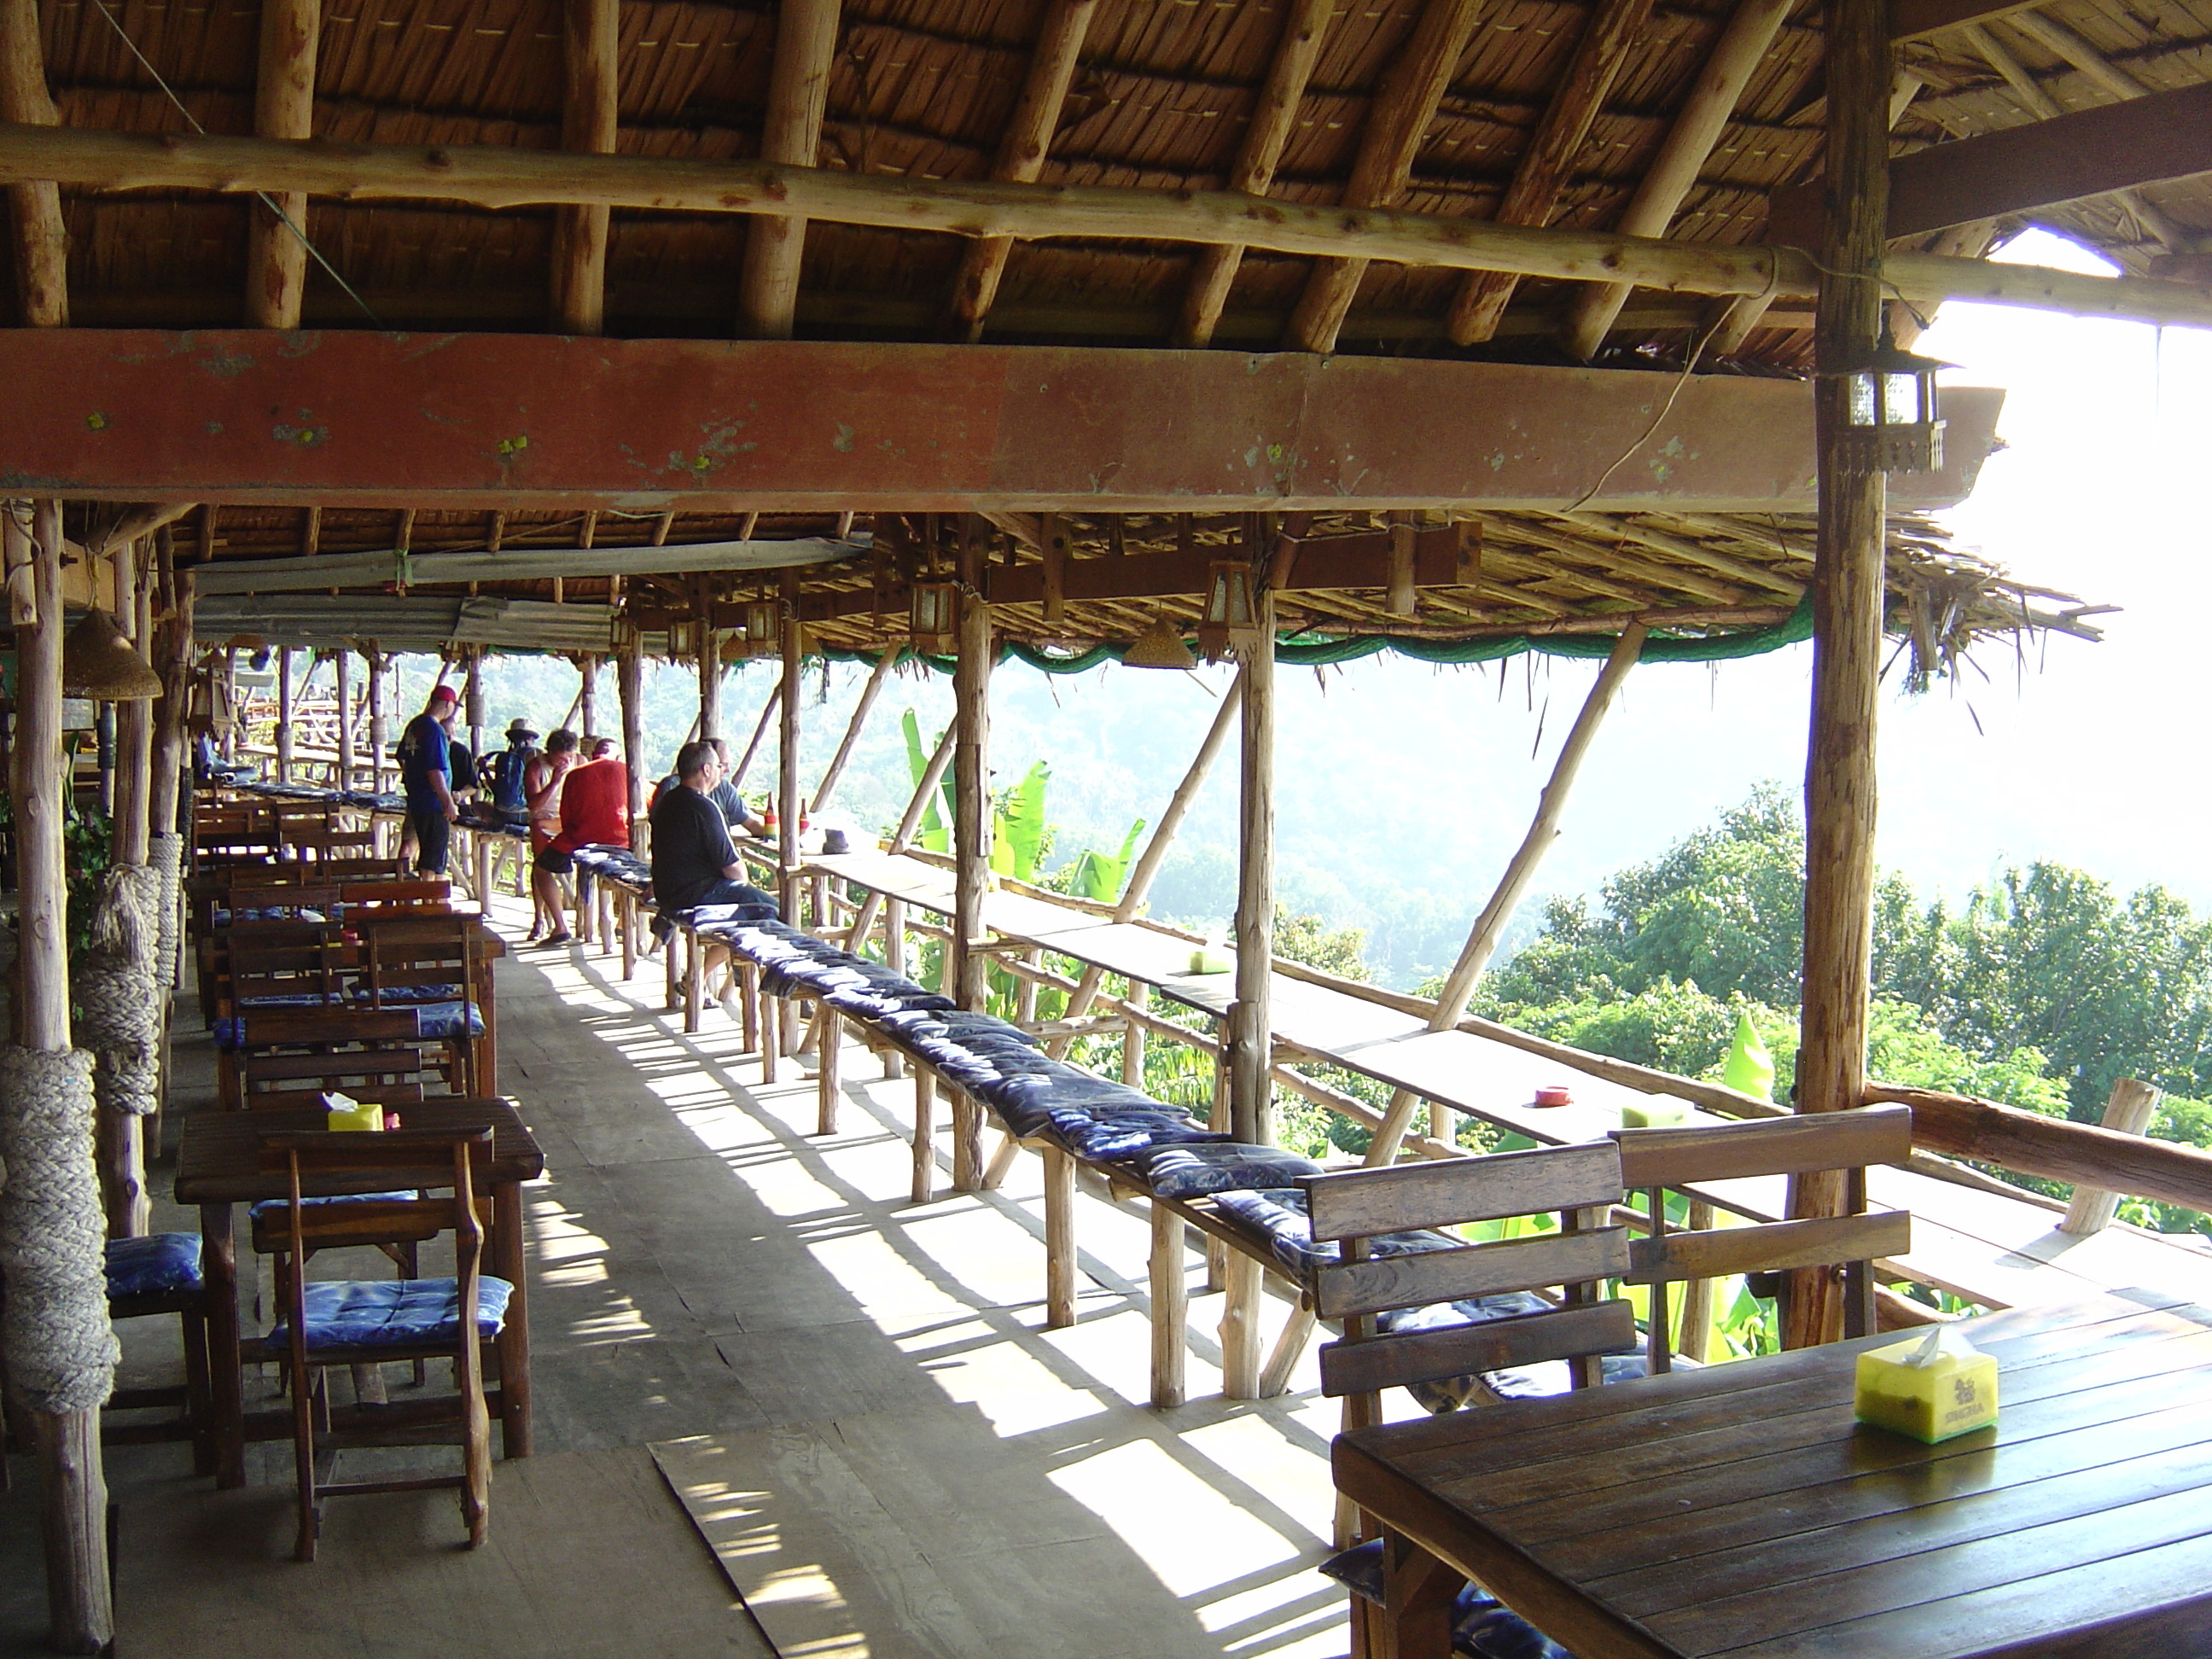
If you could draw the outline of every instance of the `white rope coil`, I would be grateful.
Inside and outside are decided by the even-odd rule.
[[[161,998],[154,963],[160,934],[161,877],[145,865],[121,865],[102,874],[90,926],[90,942],[71,970],[71,989],[76,1006],[76,1038],[95,1056],[94,1085],[100,1107],[133,1115],[150,1115],[160,1105]]]
[[[13,1177],[0,1192],[0,1270],[8,1283],[3,1330],[8,1381],[33,1411],[55,1415],[98,1407],[109,1396],[119,1351],[108,1315],[105,1273],[105,1220],[93,1161],[92,1056],[82,1051],[38,1050],[0,1044],[0,1153]]]
[[[179,969],[179,953],[181,938],[181,878],[184,839],[177,834],[155,834],[150,836],[149,863],[161,879],[159,934],[153,971],[162,986],[168,987],[176,984]]]

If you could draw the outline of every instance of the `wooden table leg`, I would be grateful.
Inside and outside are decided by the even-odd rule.
[[[1383,1549],[1386,1624],[1385,1659],[1452,1659],[1452,1610],[1459,1589],[1468,1582],[1462,1575],[1442,1563],[1410,1540],[1386,1528]]]
[[[1056,1146],[1048,1146],[1042,1153],[1045,1169],[1044,1198],[1047,1259],[1046,1328],[1065,1328],[1076,1323],[1075,1162],[1072,1155]]]
[[[982,1113],[979,1105],[965,1091],[956,1087],[950,1090],[954,1142],[952,1184],[956,1191],[965,1193],[977,1191],[983,1170],[981,1139]]]
[[[210,1389],[218,1488],[234,1488],[245,1485],[244,1455],[245,1447],[236,1255],[232,1205],[222,1203],[200,1206],[203,1241],[203,1271],[210,1310],[208,1324]]]
[[[695,1034],[700,1030],[705,975],[704,960],[706,953],[704,943],[695,931],[685,929],[684,936],[686,943],[684,1030],[688,1034]]]
[[[827,1136],[836,1134],[840,1099],[839,1062],[842,1036],[842,1017],[825,1002],[821,1005],[822,1012],[817,1056],[818,1094],[817,1133]]]
[[[759,1047],[762,1030],[760,976],[759,965],[749,959],[738,958],[743,1052],[756,1052]]]
[[[500,1359],[501,1451],[508,1460],[528,1456],[532,1450],[529,1330],[522,1189],[519,1181],[497,1182],[494,1188],[494,1255],[496,1273],[514,1286],[505,1322],[495,1345]]]
[[[782,1050],[781,1006],[787,1000],[781,998],[764,998],[765,1005],[762,1010],[760,1023],[760,1047],[762,1060],[762,1078],[763,1085],[775,1085],[778,1079],[778,1062]]]
[[[1150,1278],[1152,1332],[1152,1404],[1164,1410],[1181,1406],[1185,1401],[1188,1303],[1185,1258],[1185,1224],[1182,1217],[1164,1204],[1152,1203]]]
[[[633,976],[636,961],[636,942],[637,909],[634,895],[625,890],[619,890],[614,901],[621,934],[622,957],[621,979],[627,983]]]
[[[919,1206],[933,1200],[935,1091],[933,1076],[927,1067],[918,1065],[914,1069],[915,1109],[912,1147],[911,1202]]]
[[[681,1006],[679,957],[684,935],[680,928],[672,927],[663,945],[665,985],[664,1010],[673,1011]]]
[[[1224,1396],[1236,1401],[1259,1398],[1261,1366],[1259,1315],[1263,1293],[1264,1271],[1261,1262],[1240,1250],[1231,1249],[1226,1265],[1224,1306],[1220,1329]]]

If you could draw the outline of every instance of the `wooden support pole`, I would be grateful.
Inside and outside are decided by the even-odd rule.
[[[1043,1153],[1047,1270],[1045,1322],[1047,1328],[1065,1328],[1076,1324],[1077,1271],[1074,1206],[1076,1199],[1075,1160],[1072,1155],[1056,1146],[1048,1146]]]
[[[337,718],[336,741],[337,776],[337,786],[343,792],[355,787],[354,702],[352,683],[353,650],[349,647],[342,647],[335,653],[334,665]]]
[[[1861,1103],[1866,1084],[1877,796],[1875,750],[1886,549],[1886,480],[1881,472],[1858,473],[1842,464],[1849,390],[1842,374],[1863,363],[1878,345],[1883,290],[1878,277],[1887,221],[1891,48],[1882,0],[1827,0],[1827,137],[1823,276],[1815,331],[1819,538],[1812,592],[1814,641],[1811,723],[1806,783],[1807,872],[1802,1036],[1796,1070],[1797,1110],[1807,1113],[1847,1109]],[[1801,1269],[1792,1273],[1783,1334],[1785,1347],[1808,1346],[1839,1339],[1844,1312],[1841,1281],[1831,1269]],[[1792,1178],[1789,1214],[1795,1218],[1841,1214],[1846,1197],[1843,1172],[1822,1170]]]
[[[1389,545],[1388,582],[1385,609],[1389,615],[1411,617],[1417,612],[1418,599],[1415,568],[1416,524],[1413,513],[1395,510],[1389,514]]]
[[[2116,1080],[2101,1117],[2102,1127],[2120,1133],[2140,1136],[2146,1134],[2161,1097],[2160,1091],[2131,1077]],[[2078,1185],[2073,1192],[2066,1216],[2059,1224],[2059,1231],[2077,1237],[2091,1236],[2106,1229],[2116,1217],[2120,1194],[2087,1185]]]
[[[1456,1027],[1504,930],[1560,830],[1561,820],[1580,767],[1628,672],[1640,658],[1647,630],[1632,623],[1620,635],[1559,751],[1531,825],[1476,921],[1438,996],[1437,1006],[1428,1022],[1431,1031]],[[1364,1160],[1372,1167],[1395,1160],[1419,1097],[1413,1091],[1400,1089],[1395,1094]],[[1438,1120],[1439,1133],[1452,1127],[1447,1121]]]
[[[1228,1049],[1231,1061],[1231,1127],[1240,1142],[1273,1144],[1270,996],[1274,887],[1274,690],[1273,603],[1272,592],[1262,591],[1259,599],[1260,641],[1246,655],[1238,681],[1242,714],[1238,887],[1235,916],[1236,999],[1230,1011]]]
[[[293,723],[294,713],[292,650],[287,646],[277,649],[277,715],[275,738],[275,773],[277,781],[289,781],[292,779],[294,752]]]
[[[1796,0],[1739,0],[1735,9],[1615,228],[1622,234],[1650,237],[1663,236],[1720,137],[1753,72],[1764,59]],[[1633,290],[1628,283],[1601,283],[1582,288],[1569,309],[1565,331],[1566,348],[1585,362],[1593,357]]]
[[[1185,1227],[1182,1217],[1165,1205],[1156,1201],[1151,1206],[1151,1245],[1149,1262],[1152,1350],[1152,1403],[1157,1409],[1171,1409],[1184,1403],[1186,1387],[1186,1352],[1188,1309]]]
[[[486,701],[483,679],[483,647],[465,647],[465,667],[462,701],[465,722],[468,728],[471,757],[481,759],[484,753],[484,728],[486,722]],[[451,780],[457,787],[465,783],[465,780]]]
[[[143,865],[149,861],[152,823],[150,801],[154,703],[137,699],[116,704],[117,740],[115,803],[112,831],[114,854],[118,863]],[[142,544],[133,542],[116,550],[118,618],[142,656],[149,653],[148,600],[152,573],[146,568]]]
[[[564,94],[562,142],[567,150],[611,155],[617,149],[619,33],[618,0],[565,0],[562,7]],[[610,234],[610,209],[604,204],[565,205],[556,208],[551,264],[552,325],[562,333],[600,335],[605,330],[605,269]]]
[[[167,599],[167,614],[157,636],[161,645],[156,665],[165,681],[163,696],[155,706],[155,731],[149,790],[149,819],[156,834],[178,834],[188,744],[186,726],[192,658],[193,572],[174,568],[172,532],[165,527],[156,532],[155,540],[161,590]]]
[[[18,897],[18,947],[15,978],[15,1042],[51,1056],[72,1049],[66,921],[67,883],[63,839],[66,765],[62,750],[61,697],[63,519],[58,501],[38,501],[32,509],[30,606],[15,611],[15,724],[10,777]],[[98,1406],[58,1413],[30,1412],[39,1449],[40,1499],[52,1649],[69,1655],[104,1653],[113,1638],[113,1621],[106,1544],[106,1497],[100,1443]],[[12,542],[21,533],[11,508],[8,532]]]
[[[599,733],[597,709],[599,655],[586,653],[576,659],[580,675],[579,716],[580,738],[587,744]],[[471,676],[473,680],[475,663],[471,662]]]
[[[253,129],[260,137],[289,140],[311,139],[321,20],[320,0],[262,0]],[[284,191],[250,204],[246,316],[251,327],[291,330],[300,327],[308,259],[308,198],[304,191]]]
[[[68,326],[67,236],[57,183],[33,178],[9,183],[6,191],[13,228],[13,256],[21,324],[27,327]],[[58,126],[59,115],[47,89],[37,0],[0,0],[0,119],[26,126]]]
[[[989,890],[992,834],[988,750],[990,724],[989,694],[993,634],[988,606],[981,595],[986,527],[982,520],[969,514],[963,517],[958,573],[958,653],[956,666],[954,729],[956,907],[952,932],[953,996],[962,1007],[981,1012],[987,1002],[988,957],[977,948],[988,940],[983,903]]]
[[[775,39],[760,154],[763,161],[814,168],[839,29],[840,0],[778,0]],[[805,219],[759,216],[750,223],[740,284],[739,332],[748,338],[788,338],[792,335],[805,236]]]
[[[1062,111],[1097,0],[1047,0],[1024,82],[1002,138],[992,176],[1001,181],[1032,183],[1040,176]],[[986,237],[971,241],[956,278],[950,312],[953,332],[971,343],[980,339],[1012,247],[1012,238]]]
[[[886,647],[865,684],[839,745],[813,796],[811,811],[818,818],[832,797],[874,703],[894,668],[898,654],[897,648]]]
[[[1622,71],[1646,46],[1653,0],[1601,0],[1593,9],[1540,121],[1522,151],[1511,181],[1492,216],[1494,222],[1533,226],[1547,225],[1574,172],[1575,165],[1594,123]],[[1463,278],[1449,313],[1448,330],[1455,344],[1485,343],[1493,335],[1519,279],[1503,273],[1474,273]]]
[[[784,682],[781,677],[772,687],[757,719],[750,740],[738,763],[731,774],[732,787],[740,791],[763,742],[768,729],[781,707],[783,699]]]
[[[698,737],[704,741],[721,737],[721,690],[723,676],[719,635],[714,625],[714,598],[712,578],[703,574],[697,578],[694,597],[696,623],[698,637],[699,717]]]
[[[1228,183],[1229,189],[1255,197],[1265,197],[1272,185],[1322,46],[1337,0],[1297,0],[1286,11],[1265,82],[1248,124]],[[1201,248],[1195,255],[1178,323],[1175,343],[1186,349],[1208,346],[1224,311],[1244,252],[1241,246],[1220,245]]]
[[[628,773],[627,806],[630,824],[632,848],[644,852],[650,830],[646,817],[647,760],[644,750],[643,705],[643,653],[634,632],[630,632],[617,650],[617,692],[621,712],[623,752]]]
[[[221,753],[226,763],[235,764],[237,757],[237,748],[241,737],[236,670],[238,652],[234,647],[226,647],[222,652],[219,704],[227,724],[221,733]]]
[[[784,917],[796,924],[799,908],[799,842],[802,801],[800,778],[800,705],[803,633],[799,614],[799,578],[795,569],[783,572],[780,622],[782,672],[780,688],[779,824],[778,853],[781,901]]]
[[[374,793],[384,793],[388,744],[387,717],[385,703],[386,674],[388,659],[373,646],[363,653],[368,673],[368,696],[372,788]]]

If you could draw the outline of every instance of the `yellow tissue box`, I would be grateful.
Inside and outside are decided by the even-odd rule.
[[[1938,1352],[1929,1364],[1909,1363],[1925,1350],[1927,1338],[1917,1338],[1857,1356],[1854,1407],[1857,1420],[1933,1444],[1995,1424],[1999,1415],[1998,1370],[1996,1359],[1972,1348],[1962,1338]]]
[[[331,1131],[381,1132],[385,1127],[384,1107],[379,1103],[358,1103],[341,1095],[325,1096],[325,1103],[328,1113],[326,1127]]]
[[[1194,975],[1228,973],[1233,965],[1226,952],[1201,946],[1191,950],[1186,972]]]
[[[1656,1097],[1641,1103],[1630,1103],[1622,1107],[1622,1126],[1626,1128],[1643,1128],[1680,1126],[1687,1121],[1688,1103],[1676,1099]]]

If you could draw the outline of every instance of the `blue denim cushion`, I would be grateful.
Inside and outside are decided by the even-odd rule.
[[[472,1003],[465,1004],[457,1000],[416,1004],[419,1011],[419,1034],[425,1038],[447,1039],[483,1035],[485,1028],[481,1014]]]
[[[459,1000],[465,994],[459,984],[446,983],[398,986],[386,988],[380,993],[381,1004],[387,1006],[404,1006]],[[356,992],[356,1000],[367,1002],[370,994],[365,988]]]
[[[302,1201],[304,1206],[365,1202],[379,1200],[410,1200],[418,1195],[413,1191],[402,1191],[306,1197]],[[258,1219],[265,1214],[282,1209],[289,1200],[286,1199],[274,1198],[253,1201],[249,1206],[249,1218]]]
[[[314,1281],[305,1287],[307,1347],[400,1346],[452,1340],[459,1332],[459,1281],[453,1278],[366,1281]],[[504,1279],[485,1274],[480,1279],[477,1318],[478,1334],[488,1338],[499,1334],[514,1288]],[[281,1322],[264,1340],[270,1348],[282,1348],[289,1340],[288,1326]]]
[[[1227,1142],[1230,1137],[1206,1131],[1185,1116],[1165,1110],[1146,1113],[1129,1112],[1096,1116],[1080,1112],[1059,1111],[1048,1114],[1052,1136],[1079,1158],[1092,1162],[1121,1161],[1157,1147]]]
[[[1322,1173],[1319,1164],[1276,1148],[1233,1142],[1169,1146],[1148,1152],[1132,1160],[1131,1168],[1156,1195],[1170,1199],[1187,1199],[1242,1188],[1285,1187],[1303,1176]]]
[[[1302,1188],[1267,1188],[1222,1193],[1217,1199],[1216,1210],[1233,1226],[1265,1241],[1276,1261],[1294,1274],[1304,1279],[1319,1267],[1336,1262],[1341,1251],[1336,1241],[1313,1241],[1306,1194]],[[1370,1254],[1379,1256],[1406,1255],[1464,1247],[1465,1241],[1438,1231],[1424,1230],[1375,1236],[1367,1241]]]
[[[106,1291],[111,1299],[196,1291],[203,1287],[201,1237],[195,1233],[167,1233],[108,1241],[106,1246]]]

